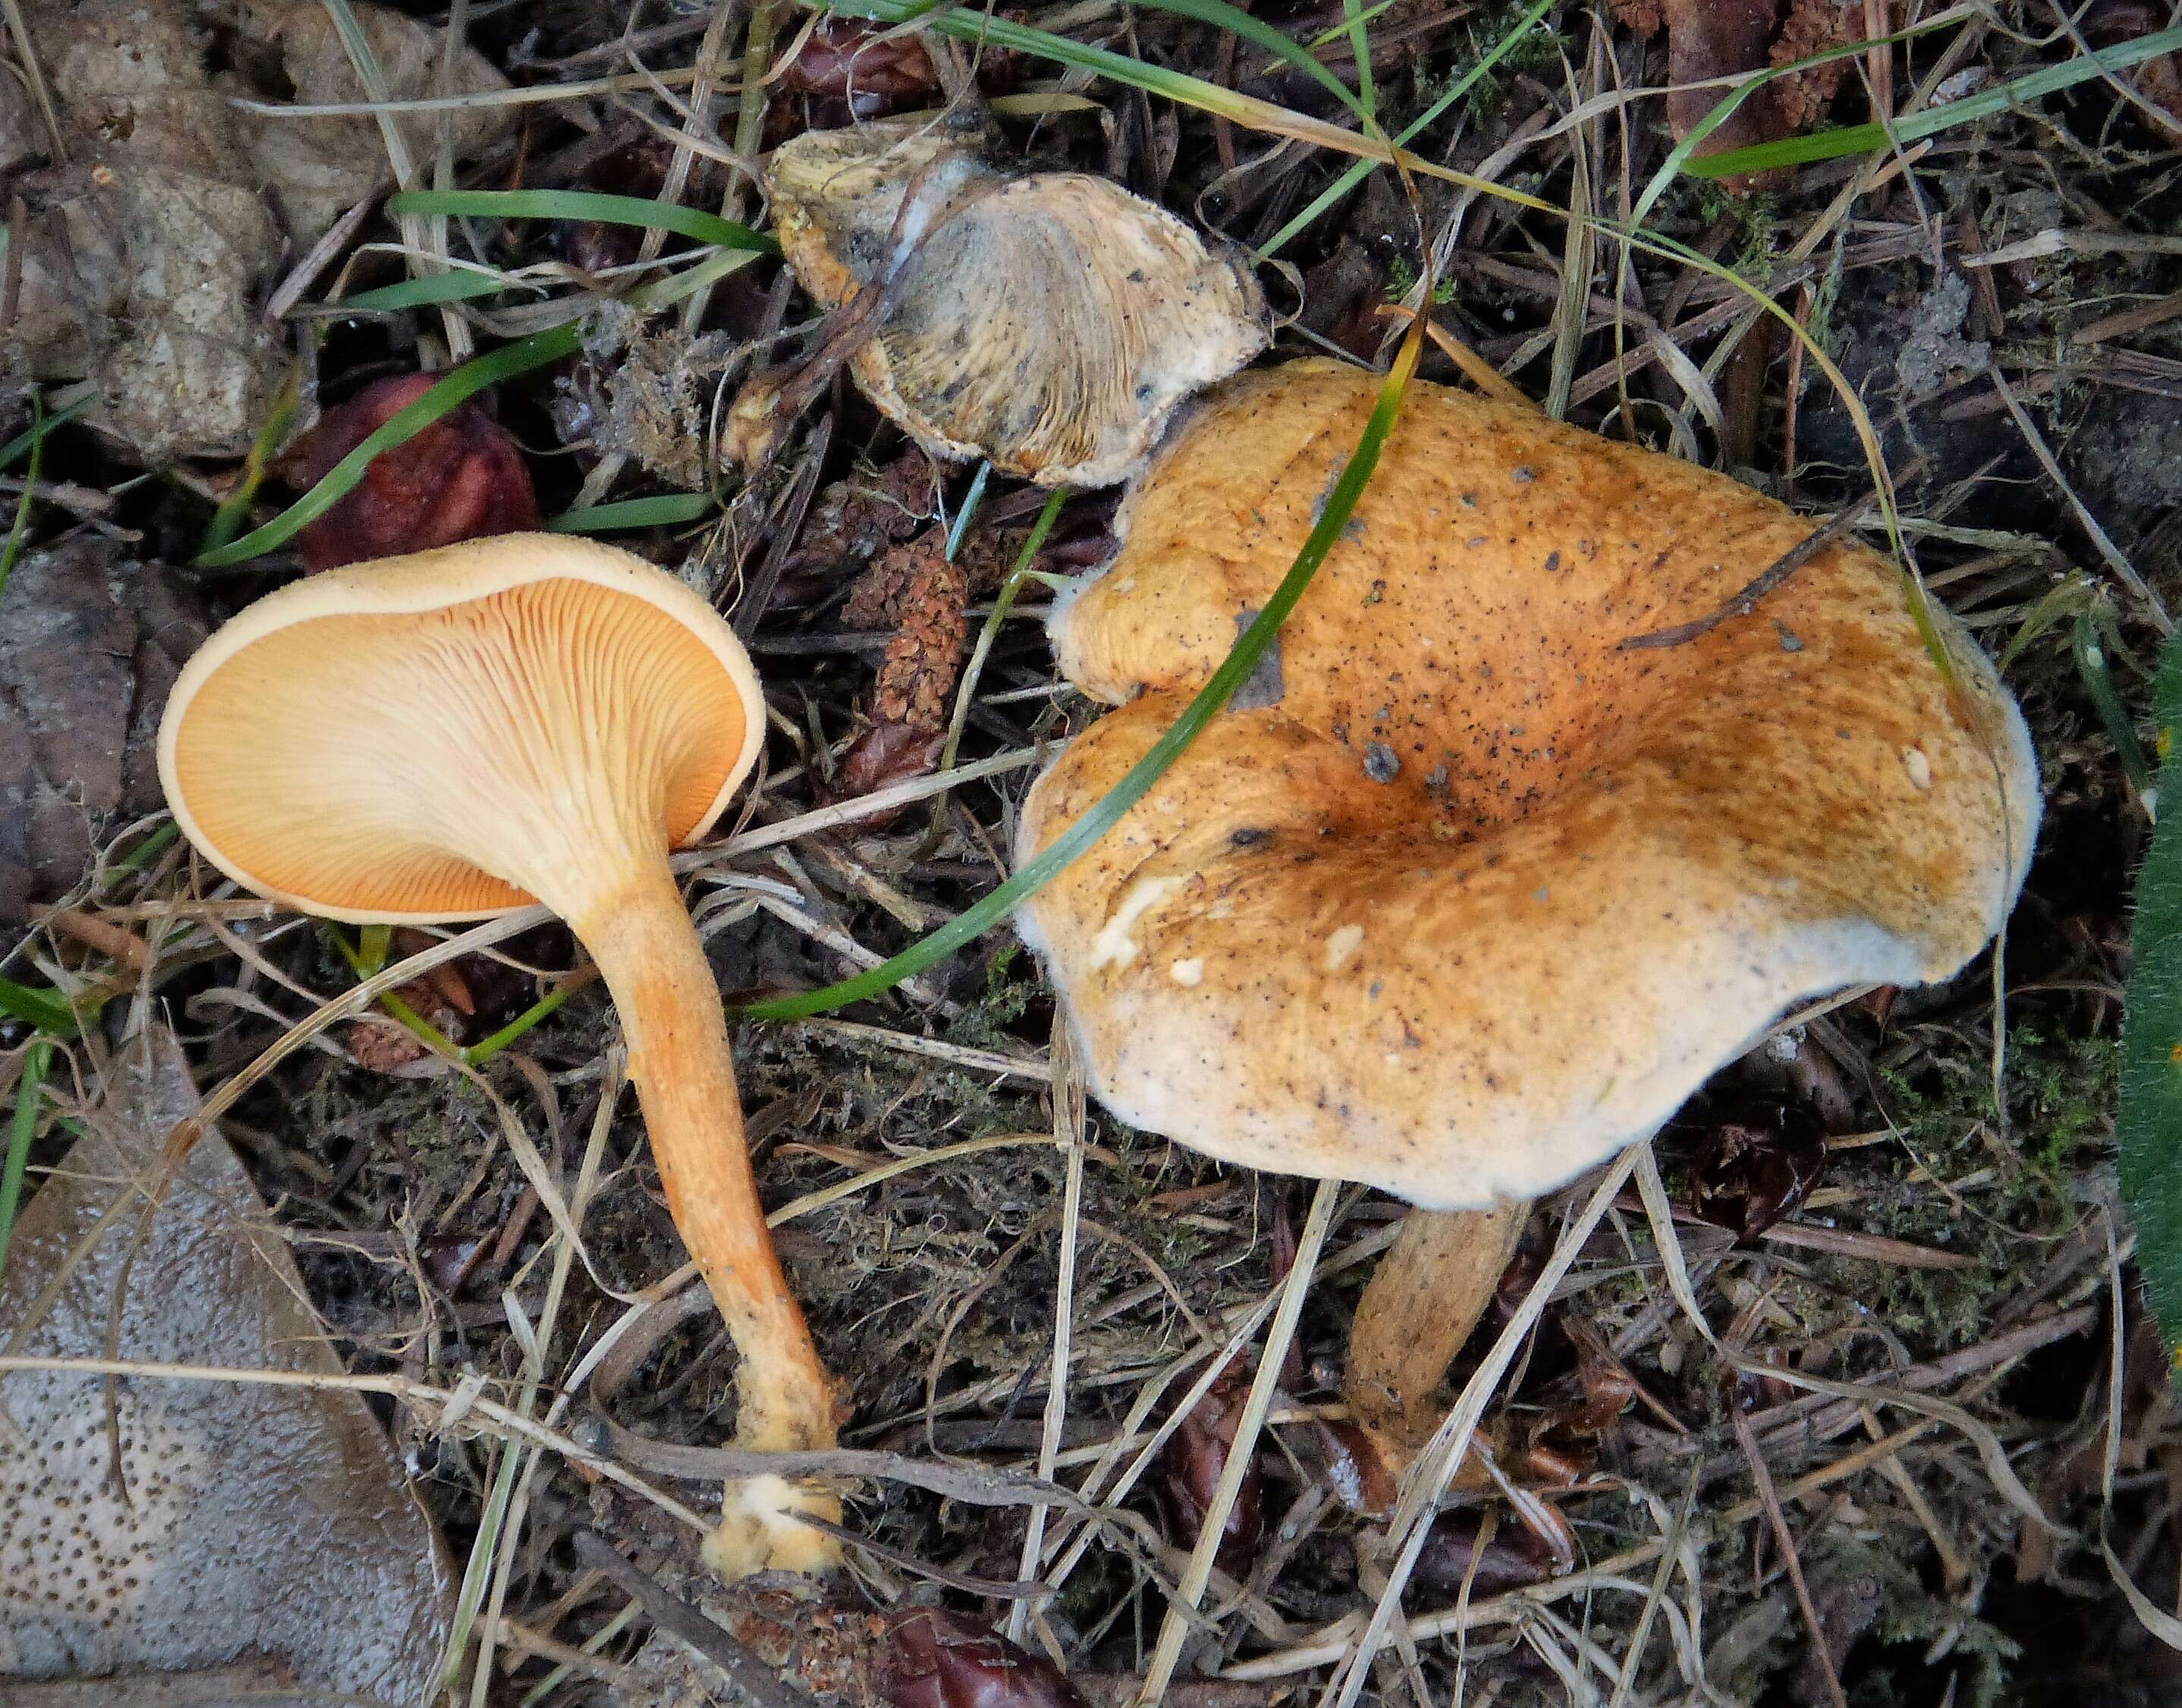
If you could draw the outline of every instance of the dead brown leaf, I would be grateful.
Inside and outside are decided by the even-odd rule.
[[[285,349],[254,312],[255,288],[280,255],[280,237],[203,63],[208,43],[177,5],[100,0],[69,6],[51,0],[33,10],[32,34],[45,52],[71,162],[26,175],[17,186],[28,214],[20,235],[21,279],[15,317],[0,334],[6,365],[45,380],[91,379],[102,398],[91,417],[152,463],[194,454],[236,455],[246,449],[285,372]]]
[[[286,1664],[306,1689],[416,1708],[432,1697],[452,1611],[452,1569],[363,1396],[237,1381],[180,1381],[36,1371],[0,1376],[0,1395],[16,1445],[0,1456],[0,1677],[48,1679],[141,1670],[189,1672],[263,1653]],[[206,1131],[136,1243],[133,1212],[94,1246],[21,1351],[58,1358],[105,1357],[109,1318],[126,1263],[117,1352],[123,1359],[334,1374],[341,1367],[313,1317],[290,1252],[224,1141]],[[163,1135],[198,1106],[185,1060],[169,1033],[143,1033],[116,1052],[104,1101],[81,1112],[86,1131],[16,1224],[0,1291],[0,1323],[22,1324],[32,1302],[123,1182],[158,1179]]]
[[[392,176],[379,121],[371,115],[293,119],[239,111],[235,122],[251,164],[276,204],[296,248],[308,248],[347,210]],[[242,58],[260,92],[306,104],[352,103],[368,98],[326,8],[316,0],[274,0],[245,11]],[[379,64],[389,100],[412,100],[440,96],[445,31],[385,7],[357,3],[352,8]],[[450,121],[453,152],[457,159],[474,156],[510,130],[513,109],[500,106],[456,108]],[[507,77],[467,45],[457,57],[451,92],[459,96],[507,89]],[[436,146],[437,114],[409,114],[395,121],[414,162],[428,165]]]
[[[115,545],[97,536],[78,535],[50,550],[27,554],[17,566],[0,607],[0,931],[25,924],[38,903],[53,900],[82,879],[93,850],[117,820],[157,810],[161,801],[152,747],[158,717],[180,665],[204,638],[207,625],[194,590],[163,568],[123,557]]]

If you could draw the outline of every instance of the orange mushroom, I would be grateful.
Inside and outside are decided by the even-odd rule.
[[[1446,1216],[1412,1216],[1360,1324],[1350,1400],[1398,1437],[1434,1423],[1433,1389],[1493,1290],[1530,1200],[1647,1136],[1708,1077],[1803,1000],[1857,983],[1922,983],[1951,976],[1993,935],[2019,889],[2039,818],[2036,766],[2019,714],[1974,643],[1940,610],[1924,631],[1893,565],[1853,544],[1821,550],[1756,608],[1670,647],[1622,643],[1704,616],[1808,536],[1808,523],[1729,478],[1491,401],[1418,382],[1350,524],[1282,631],[1279,655],[1104,839],[1030,899],[1018,919],[1067,1005],[1092,1088],[1123,1119],[1227,1161],[1298,1175],[1365,1180]],[[1018,847],[1034,856],[1113,788],[1177,718],[1288,571],[1376,403],[1376,376],[1315,359],[1245,374],[1206,395],[1123,501],[1119,556],[1056,609],[1051,630],[1065,674],[1114,710],[1071,743],[1026,800]]]
[[[252,605],[215,633],[180,673],[159,732],[160,775],[180,825],[209,860],[245,887],[307,912],[349,922],[422,924],[487,917],[541,901],[567,921],[596,961],[618,1008],[667,1204],[739,1351],[737,1445],[777,1452],[829,1448],[836,1442],[835,1395],[775,1256],[754,1186],[719,992],[667,863],[669,851],[706,833],[756,760],[765,711],[748,657],[721,616],[683,583],[625,552],[575,539],[518,533],[323,573]],[[837,1544],[796,1514],[839,1520],[838,1500],[820,1489],[768,1475],[731,1485],[708,1556],[723,1573],[824,1569],[837,1560]]]

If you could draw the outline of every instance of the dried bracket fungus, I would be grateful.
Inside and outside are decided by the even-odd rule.
[[[1117,827],[1029,903],[1021,921],[1066,995],[1097,1093],[1124,1119],[1224,1159],[1288,1173],[1361,1180],[1435,1209],[1537,1196],[1645,1135],[1793,1003],[1848,985],[1932,981],[1958,970],[1993,933],[2019,887],[2038,820],[2035,766],[2019,716],[1975,646],[1936,611],[1958,690],[1929,655],[1896,571],[1866,550],[1820,553],[1757,610],[1681,645],[1623,650],[1621,640],[1704,615],[1809,533],[1808,522],[1729,479],[1468,395],[1418,383],[1352,523],[1285,627],[1277,700],[1223,714]],[[1243,376],[1207,399],[1127,499],[1119,557],[1054,617],[1062,668],[1088,694],[1121,705],[1077,739],[1031,792],[1022,824],[1025,857],[1049,843],[1113,785],[1176,717],[1287,570],[1375,402],[1374,376],[1318,360]]]
[[[989,163],[974,135],[945,122],[900,120],[802,135],[776,151],[766,174],[782,249],[806,290],[832,309],[873,291],[850,368],[867,396],[934,456],[989,458],[998,470],[1049,485],[1101,486],[1126,478],[1140,463],[1177,403],[1249,362],[1267,343],[1265,302],[1253,279],[1177,218],[1105,179],[1073,172],[1011,173]]]
[[[433,1698],[453,1620],[454,1574],[363,1395],[230,1379],[107,1379],[73,1371],[27,1371],[0,1377],[0,1702],[17,1700],[7,1679],[106,1678],[134,1671],[166,1676],[178,1699],[208,1671],[259,1653],[291,1674],[300,1696],[417,1708]],[[0,1318],[11,1353],[337,1374],[340,1365],[307,1308],[292,1256],[219,1132],[206,1132],[138,1233],[142,1200],[130,1186],[161,1178],[161,1138],[198,1107],[180,1045],[162,1030],[119,1045],[107,1068],[107,1100],[85,1114],[81,1136],[17,1222],[0,1286]],[[35,1322],[30,1315],[51,1280],[71,1263],[64,1285]],[[119,1191],[124,1213],[79,1255]]]
[[[328,572],[269,594],[218,631],[177,681],[160,734],[160,775],[178,820],[193,843],[240,884],[306,911],[349,921],[419,924],[491,916],[541,900],[565,920],[595,958],[619,1009],[668,1208],[740,1352],[737,1445],[789,1452],[834,1445],[834,1395],[778,1262],[754,1188],[717,985],[676,887],[667,852],[707,831],[757,757],[764,708],[746,655],[722,617],[683,583],[624,551],[557,536],[515,533]],[[732,1484],[707,1556],[723,1573],[830,1567],[838,1546],[797,1514],[839,1520],[839,1500],[823,1490],[763,1475]]]

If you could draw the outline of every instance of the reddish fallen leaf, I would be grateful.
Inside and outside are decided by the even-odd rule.
[[[939,75],[922,40],[845,18],[827,17],[806,36],[795,58],[779,70],[778,82],[783,90],[802,95],[832,97],[848,101],[856,117],[876,117],[887,103],[921,96],[939,87]]]
[[[540,526],[540,512],[529,476],[515,439],[474,399],[372,462],[359,484],[298,535],[299,550],[312,572]],[[282,461],[282,478],[298,490],[308,489],[392,417],[429,390],[440,375],[413,374],[383,379],[327,413]]]
[[[944,744],[944,730],[927,730],[905,722],[876,723],[854,740],[838,764],[832,793],[839,799],[857,799],[890,785],[931,772]],[[883,826],[888,819],[866,820],[867,826]]]
[[[1577,1353],[1576,1368],[1565,1383],[1572,1383],[1574,1391],[1536,1418],[1530,1426],[1524,1461],[1534,1480],[1553,1486],[1573,1487],[1592,1472],[1600,1436],[1634,1404],[1638,1391],[1635,1379],[1595,1333],[1579,1320],[1565,1320],[1564,1327]]]
[[[878,1682],[882,1697],[894,1708],[1084,1708],[1083,1700],[1061,1672],[1049,1661],[967,1619],[943,1609],[919,1608],[895,1617],[890,1623]]]
[[[1179,1548],[1193,1549],[1199,1539],[1216,1488],[1227,1468],[1251,1383],[1249,1369],[1231,1364],[1182,1421],[1161,1451],[1155,1492],[1169,1536]],[[1244,1474],[1221,1534],[1215,1561],[1231,1573],[1243,1571],[1265,1535],[1262,1474],[1254,1464]]]
[[[1409,1578],[1411,1585],[1436,1595],[1451,1598],[1459,1594],[1474,1556],[1476,1563],[1470,1594],[1476,1599],[1547,1580],[1556,1562],[1548,1545],[1526,1529],[1504,1518],[1480,1549],[1481,1518],[1476,1513],[1458,1511],[1436,1519]]]
[[[1700,1147],[1695,1162],[1687,1208],[1702,1219],[1734,1232],[1741,1241],[1749,1241],[1801,1207],[1823,1172],[1826,1153],[1823,1125],[1815,1114],[1802,1105],[1775,1103],[1744,1112],[1741,1119],[1718,1124]]]

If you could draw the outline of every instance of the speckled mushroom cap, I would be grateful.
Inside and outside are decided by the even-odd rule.
[[[1620,650],[1620,641],[1703,616],[1808,534],[1811,523],[1730,479],[1473,396],[1417,382],[1354,519],[1283,631],[1279,675],[1252,708],[1223,713],[1127,818],[1017,916],[1067,1003],[1099,1096],[1123,1119],[1221,1158],[1285,1173],[1360,1180],[1437,1208],[1546,1191],[1653,1129],[1710,1075],[1800,1000],[1860,982],[1930,982],[1958,970],[1994,932],[2019,890],[2039,819],[2035,764],[2020,716],[1976,646],[1936,611],[1959,689],[1950,691],[1888,562],[1854,546],[1821,553],[1749,615],[1675,648]],[[1088,694],[1122,705],[1076,739],[1029,794],[1019,838],[1026,858],[1059,835],[1139,760],[1222,658],[1290,565],[1374,405],[1376,377],[1315,359],[1242,376],[1207,397],[1125,502],[1121,554],[1052,622],[1063,671]]]
[[[935,456],[989,456],[999,470],[1049,485],[1103,486],[1123,479],[1139,465],[1178,402],[1244,365],[1266,345],[1265,303],[1253,279],[1171,215],[1102,178],[1071,172],[1009,174],[984,160],[976,136],[940,121],[897,120],[798,136],[773,155],[766,176],[782,249],[806,291],[833,307],[877,280],[889,283],[874,332],[851,358],[851,373],[872,401]]]

